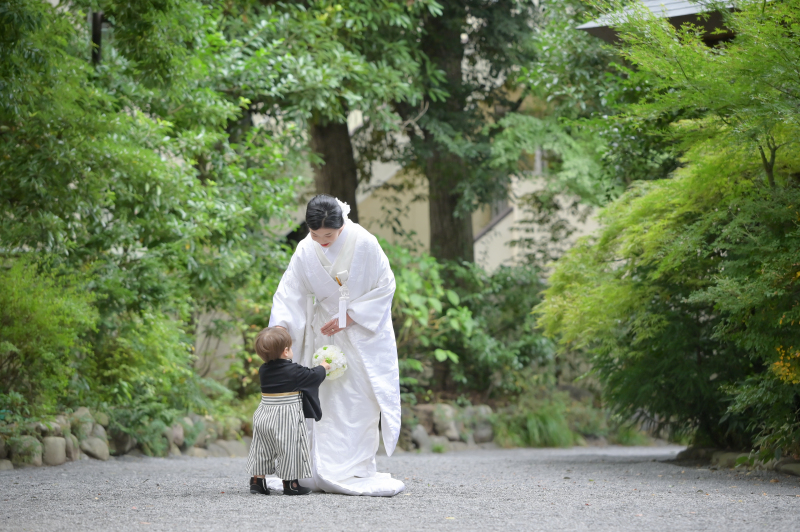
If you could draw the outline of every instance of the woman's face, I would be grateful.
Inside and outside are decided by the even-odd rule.
[[[320,244],[324,248],[328,248],[336,241],[343,231],[344,225],[342,228],[336,229],[322,227],[316,230],[309,230],[312,240]]]

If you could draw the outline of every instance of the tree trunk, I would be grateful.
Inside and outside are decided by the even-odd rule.
[[[324,164],[313,166],[317,194],[329,194],[349,204],[351,208],[349,218],[358,223],[358,212],[356,200],[356,191],[358,184],[356,164],[347,123],[328,123],[323,125],[315,124],[311,126],[311,148],[322,157]]]
[[[469,170],[463,159],[450,152],[445,144],[436,141],[434,135],[426,130],[424,142],[427,154],[423,169],[429,183],[429,201],[431,254],[438,259],[475,261],[471,217],[468,212],[458,219],[455,214],[461,195],[457,191],[458,182],[468,177]],[[429,18],[422,42],[423,51],[437,67],[444,71],[446,80],[444,87],[450,95],[444,101],[430,102],[428,114],[432,119],[451,124],[458,128],[465,111],[467,94],[463,83],[462,64],[465,49],[461,43],[461,32],[466,23],[467,13],[459,1],[445,2],[445,16]]]
[[[429,185],[430,246],[431,255],[441,260],[455,260],[474,261],[474,249],[471,217],[468,213],[461,217],[454,216],[461,195],[454,191],[465,170],[462,160],[455,155],[437,150],[427,161],[426,173]]]

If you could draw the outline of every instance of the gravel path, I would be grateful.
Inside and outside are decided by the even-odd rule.
[[[319,494],[301,497],[251,495],[246,487],[245,459],[205,458],[122,458],[108,462],[84,461],[58,466],[0,472],[0,530],[96,531],[119,530],[207,530],[234,532],[253,530],[415,531],[419,530],[666,531],[796,531],[800,529],[800,478],[767,472],[714,471],[694,465],[670,462],[680,447],[486,450],[444,454],[405,454],[379,458],[379,469],[405,480],[407,491],[391,499]]]

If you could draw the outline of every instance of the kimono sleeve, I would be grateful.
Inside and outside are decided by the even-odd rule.
[[[374,333],[381,329],[391,314],[392,301],[396,286],[395,279],[387,257],[376,240],[372,240],[372,253],[376,266],[374,270],[371,290],[348,303],[348,314],[358,324]]]
[[[284,328],[290,333],[293,343],[298,344],[302,342],[306,323],[306,296],[308,292],[302,279],[303,272],[301,270],[302,266],[296,254],[293,255],[288,268],[282,277],[278,287],[273,297],[273,303],[269,323],[269,327],[280,326]]]

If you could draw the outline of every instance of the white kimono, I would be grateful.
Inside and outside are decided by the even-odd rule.
[[[343,350],[349,367],[341,378],[321,383],[319,396],[323,414],[321,421],[306,420],[311,441],[312,478],[301,481],[303,485],[322,491],[352,495],[393,496],[405,489],[404,483],[376,470],[375,456],[379,446],[379,420],[387,454],[393,454],[399,436],[401,419],[398,363],[395,338],[391,320],[391,305],[396,283],[388,261],[374,236],[357,224],[347,220],[341,235],[326,251],[309,237],[300,242],[274,296],[269,325],[286,327],[292,337],[295,362],[311,367],[312,352],[324,345],[335,344]],[[346,313],[356,322],[332,337],[323,336],[319,331],[324,324],[339,314],[340,286],[333,278],[342,271],[350,272],[346,283],[350,293]]]

